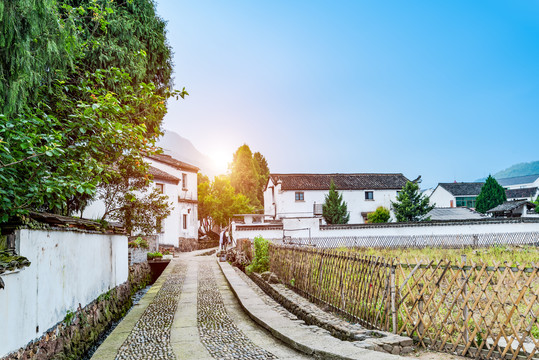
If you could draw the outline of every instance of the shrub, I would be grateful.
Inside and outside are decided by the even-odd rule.
[[[159,259],[163,257],[163,254],[159,252],[153,252],[155,253],[148,252],[147,255],[147,259],[150,260],[154,259],[159,258]]]
[[[149,247],[149,245],[147,241],[139,236],[137,239],[128,242],[128,247],[135,248],[139,248],[148,249]]]
[[[369,213],[367,216],[367,222],[370,223],[386,223],[389,221],[390,217],[390,210],[381,206],[377,208],[375,212]]]
[[[247,272],[250,273],[255,272],[259,273],[264,272],[269,270],[269,241],[260,236],[256,236],[254,240],[254,258],[250,265],[246,267]]]

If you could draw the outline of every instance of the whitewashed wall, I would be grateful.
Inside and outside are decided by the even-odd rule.
[[[304,195],[304,201],[295,201],[295,190],[285,191],[280,191],[280,183],[274,189],[274,195],[272,199],[272,188],[273,184],[270,179],[269,185],[264,194],[264,204],[265,214],[268,218],[276,214],[278,219],[293,217],[300,217],[313,216],[313,204],[323,204],[325,201],[325,197],[329,192],[329,190],[309,190],[303,191]],[[391,210],[391,202],[396,200],[397,190],[370,190],[338,190],[346,203],[350,216],[349,223],[364,223],[361,212],[374,212],[380,205]],[[365,200],[365,191],[372,191],[374,200]]]
[[[120,235],[98,234],[69,231],[18,230],[17,252],[32,261],[30,266],[17,272],[1,275],[6,287],[0,292],[0,357],[16,350],[39,337],[56,324],[64,319],[68,310],[75,311],[79,305],[85,306],[107,291],[127,281],[128,277],[128,260],[127,237]]]
[[[429,198],[430,205],[434,204],[438,208],[444,208],[451,207],[451,201],[453,202],[452,207],[456,207],[456,198],[444,188],[439,185],[432,193]]]
[[[292,231],[297,229],[310,227],[310,238],[332,238],[336,239],[350,237],[389,237],[453,235],[460,236],[482,234],[528,233],[539,232],[539,220],[532,220],[522,221],[518,220],[482,221],[440,222],[426,222],[414,224],[406,224],[392,223],[380,225],[371,224],[351,225],[320,225],[312,218],[283,220],[283,227],[277,230],[275,225],[250,226],[234,224],[233,231],[236,238],[247,238],[252,239],[256,236],[262,236],[268,239],[282,239],[284,234],[293,238],[309,238],[309,231]]]

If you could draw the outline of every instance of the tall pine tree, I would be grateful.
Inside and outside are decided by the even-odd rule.
[[[349,220],[349,214],[347,208],[347,204],[343,200],[342,194],[338,193],[335,183],[331,179],[329,194],[325,196],[325,201],[323,205],[323,217],[328,224],[347,224]]]
[[[507,200],[506,194],[504,189],[490,174],[482,187],[480,193],[476,199],[476,211],[483,213],[501,204]]]
[[[421,195],[419,191],[419,186],[417,183],[408,181],[398,195],[395,202],[392,202],[392,206],[397,220],[397,222],[412,222],[430,220],[430,218],[424,218],[434,207],[434,205],[430,205],[427,197]]]

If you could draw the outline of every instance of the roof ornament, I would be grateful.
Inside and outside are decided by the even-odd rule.
[[[419,175],[416,179],[411,182],[418,184],[422,182],[421,175]]]

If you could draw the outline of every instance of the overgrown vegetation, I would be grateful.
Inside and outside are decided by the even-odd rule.
[[[134,248],[138,248],[149,249],[149,245],[146,239],[143,239],[143,238],[139,236],[134,240],[128,242],[128,247]]]
[[[247,273],[258,272],[256,273],[261,273],[269,270],[269,241],[260,236],[254,237],[254,256],[253,260],[250,265],[246,267]]]
[[[516,246],[514,247],[501,245],[485,248],[473,248],[469,247],[457,249],[431,248],[431,247],[422,248],[394,249],[363,248],[353,249],[366,255],[379,256],[389,259],[394,258],[411,263],[416,263],[421,259],[425,263],[432,260],[436,263],[440,260],[451,260],[453,264],[461,262],[461,255],[466,255],[467,264],[477,263],[478,264],[486,263],[489,265],[509,263],[524,265],[528,265],[535,264],[539,258],[539,247],[533,246]],[[353,250],[348,248],[339,248],[343,251],[348,251]]]
[[[163,256],[163,254],[159,252],[148,252],[147,255],[147,259],[150,260],[157,259],[161,259]]]
[[[105,192],[110,186],[123,185],[119,196],[127,201],[116,212],[129,229],[143,226],[136,221],[155,224],[153,211],[167,206],[163,199],[147,197],[141,204],[135,194],[144,193],[150,182],[143,156],[159,151],[154,144],[159,136],[168,98],[189,95],[184,91],[171,91],[171,52],[166,40],[165,22],[155,14],[155,3],[151,0],[133,0],[118,2],[103,0],[52,0],[38,1],[21,0],[0,3],[1,45],[4,54],[0,59],[0,89],[4,95],[0,101],[0,224],[11,217],[27,214],[30,210],[69,215],[79,212],[101,191]]]

